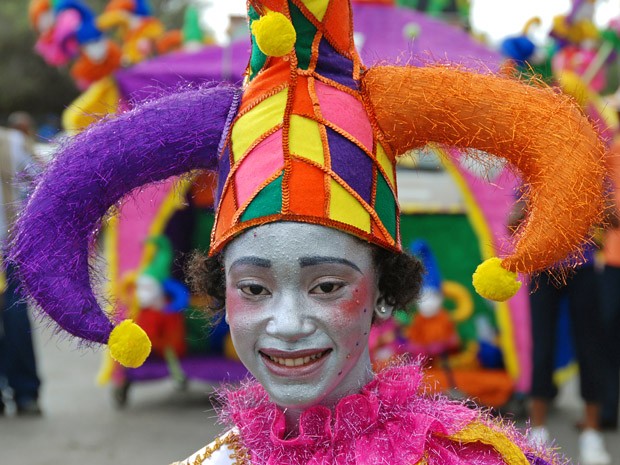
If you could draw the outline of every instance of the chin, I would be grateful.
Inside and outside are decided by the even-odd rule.
[[[282,379],[273,378],[270,374],[260,373],[256,378],[266,391],[269,397],[270,401],[282,408],[291,409],[303,409],[318,405],[324,404],[324,400],[329,396],[330,392],[325,386],[321,386],[317,381]]]
[[[299,392],[307,387],[292,388],[292,386],[288,386],[283,389],[267,389],[270,401],[282,408],[289,409],[304,409],[319,405],[323,405],[323,401],[328,394],[324,392],[306,393]]]

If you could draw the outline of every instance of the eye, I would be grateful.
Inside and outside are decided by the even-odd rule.
[[[339,282],[323,282],[314,287],[310,290],[310,294],[321,295],[331,294],[337,291],[343,287],[345,283]]]
[[[238,288],[242,291],[241,292],[249,296],[253,296],[270,295],[270,292],[264,287],[260,285],[256,284],[251,284],[249,285],[243,285]]]

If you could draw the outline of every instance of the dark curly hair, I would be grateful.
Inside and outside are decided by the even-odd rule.
[[[424,269],[422,263],[416,258],[406,253],[395,253],[373,245],[373,259],[379,278],[378,287],[387,304],[392,306],[396,309],[406,309],[420,294]],[[194,252],[188,264],[188,275],[190,284],[194,293],[208,296],[207,311],[214,317],[220,317],[225,306],[225,272],[222,253],[209,257],[200,252]]]

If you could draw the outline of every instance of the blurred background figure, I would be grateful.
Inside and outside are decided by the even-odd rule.
[[[618,419],[620,384],[620,340],[618,336],[620,332],[620,231],[618,223],[618,206],[620,206],[620,139],[616,135],[616,139],[612,145],[608,158],[609,176],[612,183],[612,206],[614,214],[611,223],[613,227],[606,231],[603,245],[604,267],[601,279],[601,315],[603,326],[604,346],[603,393],[600,418],[600,424],[603,429],[618,430]],[[620,102],[616,94],[608,102],[610,106],[618,109]]]
[[[8,263],[5,269],[5,284],[0,302],[0,387],[5,395],[0,397],[0,415],[5,413],[4,399],[13,398],[17,415],[41,415],[41,410],[38,402],[40,382],[37,372],[30,325],[26,302],[19,296],[15,270]],[[33,137],[35,132],[33,121],[29,114],[24,112],[15,112],[8,117],[9,128],[0,128],[0,240],[4,248],[8,233],[15,219],[16,210],[25,193],[17,187],[22,172],[25,177],[33,174],[37,164],[32,152],[34,143]]]
[[[553,381],[557,327],[562,306],[567,304],[573,330],[573,340],[579,365],[580,383],[580,394],[585,403],[584,416],[581,424],[582,428],[579,439],[582,464],[611,464],[611,458],[605,448],[600,430],[599,417],[603,383],[603,356],[601,340],[600,309],[597,290],[600,277],[594,267],[593,251],[589,251],[590,258],[585,263],[574,270],[564,285],[560,287],[551,274],[544,273],[532,286],[530,296],[533,348],[533,370],[531,396],[531,438],[533,442],[547,442],[551,439],[546,427],[549,405],[559,392]]]
[[[581,463],[585,465],[603,465],[611,463],[611,457],[607,451],[600,429],[600,407],[603,394],[603,347],[600,336],[602,330],[598,290],[600,277],[594,265],[595,247],[589,244],[583,251],[583,260],[567,260],[557,269],[546,272],[531,280],[529,297],[531,318],[532,348],[532,383],[530,393],[530,405],[531,429],[528,437],[533,444],[546,444],[552,442],[552,433],[546,428],[550,405],[559,392],[553,378],[555,366],[559,320],[563,307],[567,306],[572,329],[572,337],[579,366],[580,394],[585,404],[583,418],[580,424],[579,449]],[[516,205],[509,219],[509,226],[514,232],[525,218],[524,201],[520,200]],[[571,268],[570,277],[562,278],[562,268]]]
[[[20,132],[25,136],[24,141],[27,146],[31,144],[36,131],[35,130],[35,123],[33,119],[29,113],[22,111],[17,111],[10,114],[8,118],[8,125],[10,129],[14,129]]]

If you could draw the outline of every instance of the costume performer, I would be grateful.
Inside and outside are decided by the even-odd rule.
[[[348,0],[251,0],[248,5],[252,34],[252,54],[244,89],[226,85],[209,85],[164,97],[89,128],[63,147],[20,218],[11,256],[31,297],[66,330],[89,341],[107,343],[112,356],[125,366],[138,366],[149,353],[149,339],[132,321],[112,322],[98,307],[88,279],[88,247],[94,231],[110,206],[138,186],[197,169],[218,171],[217,212],[209,259],[197,259],[197,268],[210,277],[201,283],[214,298],[214,308],[224,308],[238,355],[257,380],[227,395],[222,419],[232,427],[228,433],[182,464],[375,464],[410,465],[418,463],[541,464],[554,462],[552,452],[531,449],[519,433],[461,405],[425,396],[417,365],[394,366],[374,376],[367,349],[371,323],[388,319],[393,309],[414,299],[420,286],[422,269],[418,261],[402,253],[395,176],[395,157],[431,142],[486,151],[511,161],[530,186],[530,215],[521,229],[514,253],[482,264],[473,277],[478,291],[490,298],[507,299],[519,289],[516,272],[531,272],[557,262],[582,243],[601,211],[604,149],[595,131],[572,100],[551,89],[526,85],[504,77],[482,75],[443,65],[420,68],[390,66],[364,67],[354,47],[351,8]]]
[[[620,342],[617,337],[620,332],[620,299],[618,282],[620,284],[620,230],[617,226],[606,231],[603,249],[605,266],[601,278],[601,308],[605,353],[603,375],[603,395],[601,409],[601,427],[615,430],[618,426],[618,412],[620,404]],[[620,138],[617,137],[612,144],[608,158],[610,177],[613,183],[613,194],[615,211],[616,215],[620,214]],[[614,97],[609,104],[619,108],[618,102]]]

